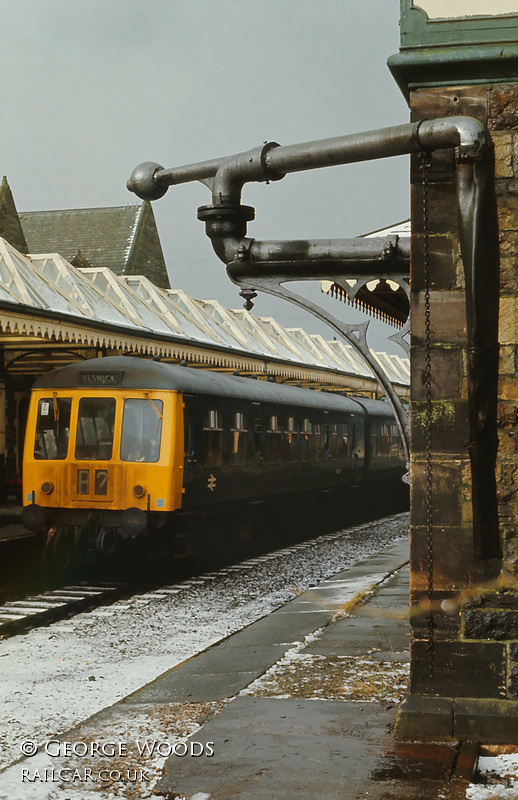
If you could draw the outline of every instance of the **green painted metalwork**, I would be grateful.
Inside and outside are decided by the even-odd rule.
[[[401,49],[420,47],[438,46],[443,47],[474,44],[489,44],[518,42],[518,14],[486,15],[447,19],[429,19],[427,14],[419,6],[419,0],[401,0],[401,15],[400,19],[401,39]]]
[[[484,16],[443,19],[429,19],[426,13],[411,0],[401,0],[401,51],[388,59],[388,66],[402,92],[408,100],[411,89],[443,86],[514,82],[518,77],[518,13],[495,16]]]

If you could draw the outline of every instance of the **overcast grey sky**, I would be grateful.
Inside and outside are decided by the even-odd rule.
[[[407,122],[409,110],[386,66],[386,59],[399,48],[399,0],[0,0],[3,27],[2,56],[3,165],[19,211],[132,204],[137,200],[124,186],[135,165],[149,159],[170,167],[245,150],[268,140],[289,144]],[[256,221],[249,226],[249,235],[259,238],[334,238],[355,236],[408,218],[408,158],[400,158],[286,176],[283,182],[245,186],[243,202],[256,207]],[[243,302],[213,252],[195,210],[211,199],[206,186],[195,184],[172,188],[154,207],[172,285],[200,298],[215,298],[231,308]],[[255,314],[273,315],[283,324],[321,331],[319,324],[290,305],[264,295],[256,300]],[[385,326],[373,322],[371,346],[385,349]],[[331,300],[334,310],[356,320],[359,314]]]

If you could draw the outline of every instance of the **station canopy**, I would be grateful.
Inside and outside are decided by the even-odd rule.
[[[309,334],[299,328],[285,328],[270,317],[256,316],[244,310],[229,310],[216,301],[194,299],[181,290],[159,288],[146,277],[137,275],[117,276],[108,268],[76,268],[56,253],[23,255],[0,237],[0,344],[5,348],[42,347],[45,343],[71,347],[84,346],[108,352],[133,352],[144,355],[159,355],[166,360],[185,361],[191,366],[229,371],[242,370],[243,374],[262,372],[273,377],[312,382],[328,383],[332,389],[345,388],[341,374],[374,380],[367,366],[353,348],[338,340],[327,341],[323,336]],[[373,353],[392,382],[406,388],[409,383],[409,359],[383,353]]]

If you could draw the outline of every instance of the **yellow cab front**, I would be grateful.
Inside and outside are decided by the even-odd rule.
[[[79,524],[85,515],[78,512],[95,512],[109,524],[117,524],[117,514],[129,508],[138,508],[147,513],[173,511],[181,505],[183,450],[182,398],[177,392],[128,390],[115,392],[104,389],[33,390],[25,440],[23,475],[24,505],[36,505],[46,509],[46,519],[53,524]]]

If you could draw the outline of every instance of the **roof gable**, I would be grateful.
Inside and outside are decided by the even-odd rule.
[[[150,204],[146,201],[140,205],[116,207],[26,212],[18,214],[30,253],[59,252],[67,261],[79,263],[83,266],[110,268],[117,276],[140,273],[147,274],[155,283],[169,287],[167,272],[154,217]]]
[[[28,247],[9,185],[6,177],[4,175],[0,189],[0,235],[6,240],[19,252],[26,254],[28,253]]]

